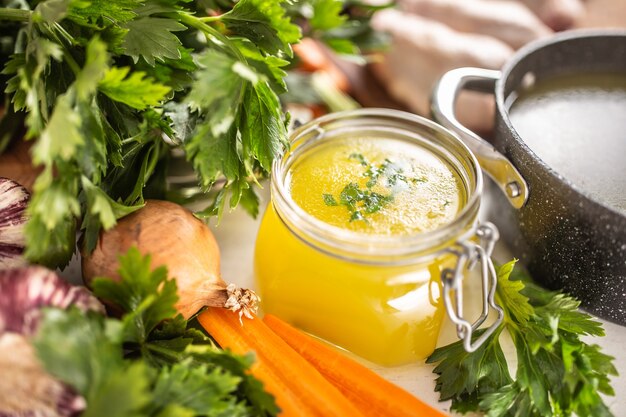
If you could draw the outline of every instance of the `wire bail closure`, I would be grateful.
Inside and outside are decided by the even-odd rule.
[[[454,269],[447,268],[442,271],[443,295],[444,305],[447,313],[452,322],[457,325],[457,336],[463,340],[464,349],[468,352],[475,352],[485,341],[502,323],[505,311],[495,302],[495,296],[497,284],[497,276],[494,265],[491,259],[491,254],[499,235],[498,229],[491,223],[487,222],[478,225],[471,234],[469,239],[458,240],[455,247],[447,250],[457,256],[457,261]],[[463,278],[465,270],[470,270],[478,263],[480,263],[482,287],[482,313],[475,322],[471,323],[464,318],[463,309]],[[473,333],[482,325],[489,315],[490,307],[497,312],[496,321],[492,324],[472,343]],[[473,237],[478,237],[480,243],[475,243]]]

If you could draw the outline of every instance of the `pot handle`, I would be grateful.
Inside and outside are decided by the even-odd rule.
[[[489,143],[461,124],[456,118],[454,108],[458,94],[464,88],[470,90],[490,93],[494,93],[496,82],[501,76],[500,71],[466,67],[452,70],[443,75],[435,87],[431,100],[431,110],[434,120],[448,129],[456,133],[475,155],[484,171],[495,181],[513,206],[518,209],[524,206],[528,197],[529,191],[527,183],[513,164]]]

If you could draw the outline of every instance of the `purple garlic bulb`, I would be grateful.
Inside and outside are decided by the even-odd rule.
[[[66,308],[74,306],[84,311],[92,310],[104,313],[104,308],[94,296],[85,288],[70,285],[59,277],[56,273],[39,266],[0,270],[0,417],[75,417],[86,407],[84,399],[69,387],[46,372],[38,359],[29,339],[37,330],[41,317],[42,307],[51,307]]]
[[[42,307],[56,307],[64,309],[73,305],[84,311],[92,310],[104,313],[104,309],[102,305],[85,287],[73,286],[66,282],[55,273],[45,268],[37,266],[29,266],[31,267],[4,270],[0,270],[0,335],[4,332],[15,332],[29,336],[35,332],[40,318],[40,311]]]
[[[22,256],[25,245],[24,227],[26,222],[26,209],[30,196],[27,190],[17,183],[6,178],[0,177],[0,269],[23,266],[27,264]]]

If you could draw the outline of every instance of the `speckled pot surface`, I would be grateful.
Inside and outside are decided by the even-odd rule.
[[[509,94],[530,78],[541,79],[555,75],[575,72],[602,71],[626,72],[626,31],[581,31],[564,34],[546,41],[532,44],[518,52],[503,70],[502,77],[496,84],[496,100],[497,104],[495,146],[509,158],[525,178],[530,188],[528,203],[520,210],[512,209],[504,197],[497,194],[490,217],[498,226],[505,240],[538,282],[552,289],[563,289],[580,299],[585,309],[601,317],[622,324],[626,324],[626,216],[599,201],[594,200],[553,170],[534,154],[511,125],[506,100]]]

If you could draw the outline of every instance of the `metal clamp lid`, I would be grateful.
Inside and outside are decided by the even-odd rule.
[[[492,250],[499,236],[496,226],[490,223],[484,223],[477,226],[472,235],[479,238],[480,243],[476,243],[470,240],[461,240],[456,242],[456,247],[447,250],[457,256],[457,261],[454,269],[447,268],[442,271],[443,297],[445,309],[452,322],[457,325],[457,336],[463,340],[464,349],[468,352],[472,352],[479,348],[485,341],[502,323],[505,311],[495,302],[495,297],[497,282],[497,275],[491,257]],[[463,299],[463,280],[464,272],[473,268],[478,262],[480,266],[482,293],[482,313],[475,322],[471,323],[464,318]],[[473,333],[482,325],[489,315],[490,308],[496,311],[498,318],[472,343]]]

